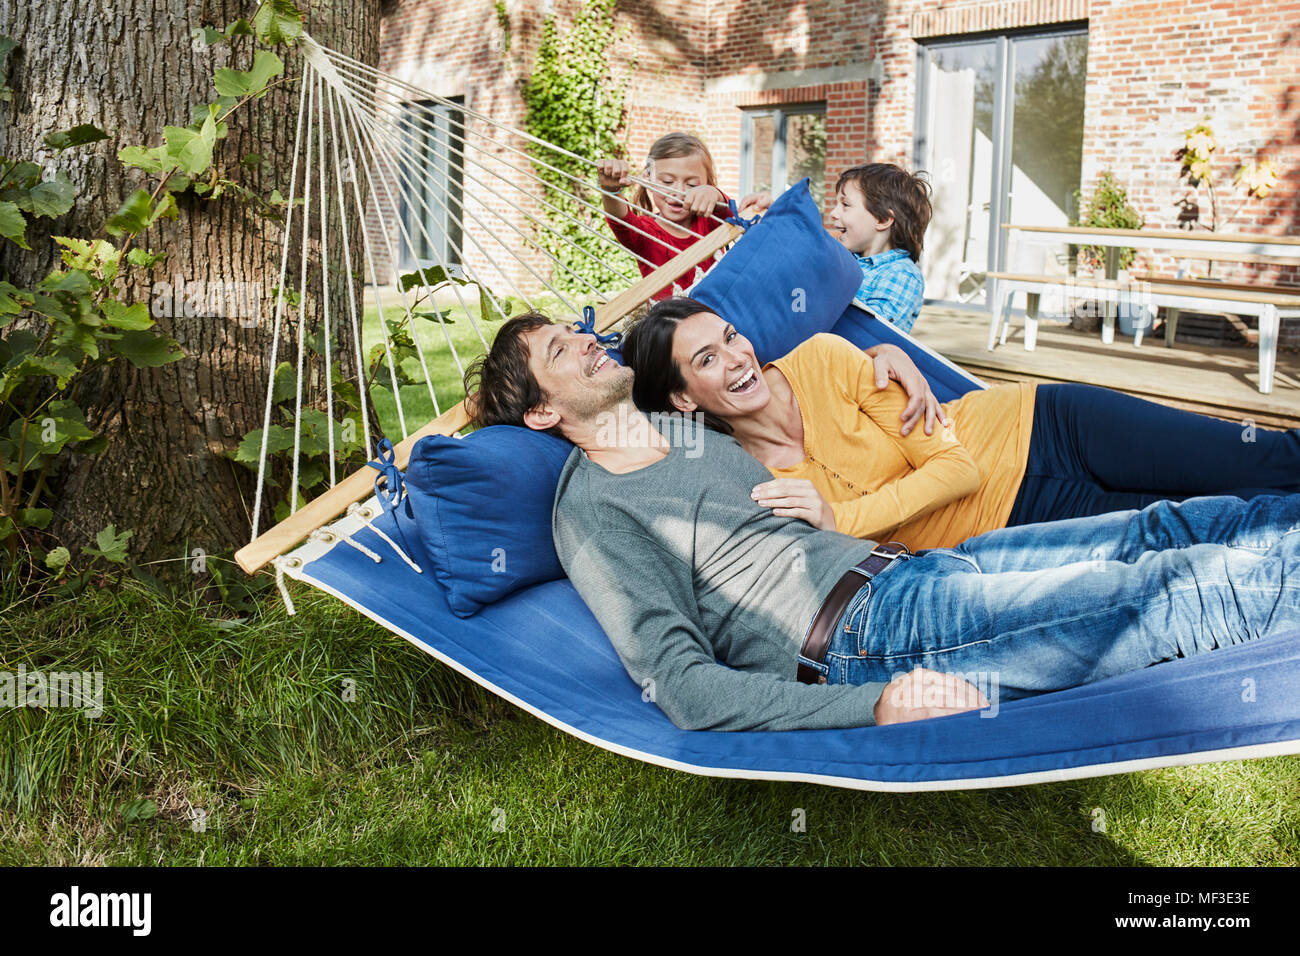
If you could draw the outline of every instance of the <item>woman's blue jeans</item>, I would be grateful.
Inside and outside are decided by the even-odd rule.
[[[1231,494],[1246,499],[1261,494],[1300,494],[1300,429],[1281,431],[1224,421],[1160,405],[1113,390],[1078,384],[1039,385],[1036,394],[1027,465],[1006,525],[1013,526],[1141,508],[1159,499],[1180,500],[1195,496]]]
[[[958,674],[984,689],[971,675],[987,677],[1004,700],[1071,687],[1174,659],[1300,627],[1300,495],[1253,498],[1209,497],[1153,504],[1141,510],[1003,529],[977,536],[952,549],[933,549],[897,560],[860,590],[840,618],[824,665],[827,682],[857,684],[890,680],[917,667]]]

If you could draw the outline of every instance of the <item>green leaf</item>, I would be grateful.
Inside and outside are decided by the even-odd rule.
[[[0,281],[0,329],[10,322],[2,316],[17,314],[26,306],[31,304],[33,300],[30,294],[24,290],[20,290],[8,282]]]
[[[0,35],[0,100],[12,101],[12,90],[2,82],[8,76],[8,61],[10,53],[18,46],[17,42],[6,36]]]
[[[25,237],[26,220],[16,203],[5,201],[0,201],[0,237],[6,238],[12,241],[23,249],[30,249]]]
[[[44,181],[35,186],[30,192],[33,213],[37,216],[56,218],[66,213],[73,207],[75,200],[75,187],[69,178],[61,170],[56,173],[55,179]]]
[[[165,126],[163,132],[168,160],[182,171],[191,175],[197,175],[206,171],[212,164],[213,149],[217,138],[217,129],[214,117],[209,115],[198,131],[185,127]]]
[[[502,321],[508,317],[499,309],[495,305],[486,288],[479,286],[480,300],[480,314],[484,321],[493,322]]]
[[[167,193],[155,207],[149,217],[148,224],[153,225],[159,218],[167,218],[173,220],[177,220],[179,212],[174,195]]]
[[[124,333],[121,339],[113,342],[111,347],[113,352],[129,361],[136,367],[158,367],[183,358],[184,354],[178,343],[168,337],[158,335],[151,331],[129,331]]]
[[[69,550],[63,546],[58,546],[49,552],[45,558],[45,565],[49,568],[57,572],[66,567],[71,557]]]
[[[76,370],[75,364],[63,355],[29,355],[5,370],[5,383],[14,382],[20,379],[36,377],[54,377],[59,388],[64,388]],[[8,394],[0,387],[0,397]]]
[[[83,269],[72,269],[65,272],[53,272],[39,283],[38,288],[46,292],[65,292],[78,296],[90,293],[93,287],[90,275]]]
[[[302,34],[302,15],[290,0],[265,0],[254,14],[251,23],[259,40],[268,45],[273,45],[294,40]]]
[[[255,36],[255,32],[252,25],[246,20],[242,18],[238,18],[230,23],[225,30],[225,34],[227,38],[239,35]]]
[[[62,261],[71,268],[88,270],[101,268],[116,258],[118,249],[106,240],[88,240],[71,237],[53,236],[53,240],[64,249],[61,255]]]
[[[258,50],[255,54],[252,66],[247,72],[228,68],[218,69],[215,73],[215,86],[218,93],[225,96],[242,97],[263,91],[272,78],[283,73],[283,62],[275,54],[265,50]]]
[[[67,130],[47,135],[44,139],[44,143],[47,147],[58,150],[63,150],[100,141],[109,138],[107,133],[101,129],[91,124],[80,124]]]
[[[112,235],[134,234],[144,230],[148,226],[151,204],[150,193],[142,188],[136,190],[107,221],[106,230]]]
[[[138,331],[150,328],[154,324],[146,305],[142,303],[136,303],[128,306],[121,302],[114,300],[107,300],[102,303],[101,308],[108,324],[114,328],[130,331]]]
[[[440,266],[423,269],[401,275],[400,279],[402,291],[408,291],[413,288],[427,286],[437,286],[450,281],[462,285],[466,284],[466,280],[448,275],[447,270]]]
[[[241,165],[251,168],[256,168],[262,163],[263,157],[257,153],[249,153],[240,160]]]
[[[40,529],[47,528],[53,517],[53,510],[41,508],[21,508],[17,510],[18,524],[25,527],[34,527]]]
[[[275,371],[272,399],[273,404],[285,401],[296,396],[296,386],[297,378],[292,364],[286,361],[280,363]]]
[[[96,534],[96,548],[86,547],[86,551],[116,563],[124,563],[126,558],[127,543],[133,535],[133,530],[128,529],[119,534],[115,531],[115,525],[111,524]]]
[[[235,453],[235,460],[247,464],[257,464],[260,458],[263,429],[256,429],[245,436]],[[293,449],[293,434],[289,429],[273,424],[267,432],[267,456]]]
[[[162,146],[150,148],[142,146],[128,146],[118,150],[118,159],[125,165],[141,169],[152,174],[159,174],[166,170],[174,168],[175,164],[169,158],[166,147]]]
[[[127,261],[130,265],[143,268],[149,268],[166,258],[167,253],[155,253],[147,251],[138,247],[129,250],[127,254]]]
[[[176,219],[179,211],[172,193],[166,193],[156,205],[151,205],[150,193],[143,189],[138,189],[122,205],[106,224],[106,230],[113,235],[135,234],[145,230],[161,218]]]

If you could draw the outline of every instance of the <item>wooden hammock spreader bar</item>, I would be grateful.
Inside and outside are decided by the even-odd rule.
[[[377,471],[367,466],[356,471],[236,552],[235,559],[244,571],[251,574],[294,547],[314,531],[344,514],[350,505],[371,495]],[[741,227],[726,223],[715,229],[615,298],[596,308],[595,331],[603,332],[656,293],[743,234]],[[452,435],[470,422],[462,401],[394,446],[394,460],[397,467],[404,470],[416,441],[431,435]]]

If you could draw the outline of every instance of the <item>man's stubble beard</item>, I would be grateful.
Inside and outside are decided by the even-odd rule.
[[[608,375],[602,389],[585,395],[571,406],[571,410],[575,417],[581,420],[591,422],[601,413],[611,411],[620,404],[631,399],[634,377],[630,369],[620,365],[617,370]]]

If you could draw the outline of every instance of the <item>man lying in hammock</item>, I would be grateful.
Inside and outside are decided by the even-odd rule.
[[[1300,621],[1300,495],[1195,499],[1095,517],[992,531],[950,548],[909,553],[778,515],[750,499],[751,488],[767,479],[766,469],[734,440],[688,419],[650,421],[631,404],[633,372],[610,359],[592,337],[533,313],[505,322],[492,347],[466,375],[473,413],[481,424],[511,424],[559,433],[577,446],[559,478],[552,529],[561,564],[615,647],[626,669],[676,725],[687,729],[764,730],[828,728],[891,723],[956,713],[988,703],[963,675],[993,675],[1003,701],[1067,688],[1172,659],[1293,629]]]

